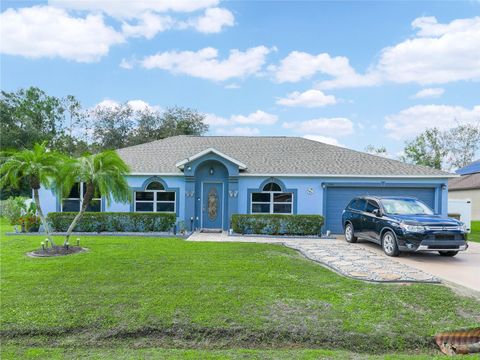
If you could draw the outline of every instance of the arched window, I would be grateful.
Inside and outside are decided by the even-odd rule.
[[[273,191],[277,192],[281,192],[281,188],[278,184],[273,182],[269,182],[263,187],[263,191],[266,192],[273,192]]]
[[[264,185],[261,192],[255,192],[251,193],[251,213],[260,213],[283,214],[293,214],[293,193],[289,192],[283,192],[281,186],[274,182],[269,182]]]
[[[159,182],[157,181],[152,181],[146,188],[146,190],[165,190],[164,186]]]
[[[134,211],[139,212],[175,212],[176,202],[176,195],[174,191],[166,191],[164,185],[158,181],[154,181],[149,183],[143,191],[135,191],[135,204]]]

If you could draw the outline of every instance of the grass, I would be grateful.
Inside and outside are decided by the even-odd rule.
[[[279,245],[228,243],[196,243],[175,239],[161,239],[134,237],[83,237],[80,245],[89,248],[88,252],[64,257],[36,259],[26,257],[25,253],[38,247],[42,237],[1,236],[1,320],[2,358],[116,358],[236,358],[345,358],[362,356],[376,358],[375,354],[398,353],[399,358],[412,358],[412,353],[428,359],[436,352],[432,337],[436,332],[478,325],[480,321],[480,302],[458,296],[445,287],[425,284],[405,285],[391,284],[387,285],[373,284],[347,279],[303,258],[296,252]],[[1,222],[2,233],[6,231],[6,224]]]
[[[480,242],[480,221],[472,221],[471,224],[471,232],[468,237],[468,239],[469,241]]]

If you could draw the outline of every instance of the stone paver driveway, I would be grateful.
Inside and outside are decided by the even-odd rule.
[[[279,243],[291,248],[299,251],[307,258],[322,264],[345,276],[361,280],[380,282],[419,282],[440,283],[439,279],[428,273],[419,269],[400,263],[386,256],[359,245],[355,244],[350,244],[340,240],[332,239],[316,239],[294,238],[237,236],[229,236],[225,233],[200,233],[198,232],[191,235],[187,240],[192,241],[242,242],[271,243]]]

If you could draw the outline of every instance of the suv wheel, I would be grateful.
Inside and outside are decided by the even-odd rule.
[[[458,251],[439,251],[439,254],[442,256],[448,257],[452,257],[458,254]]]
[[[386,255],[394,257],[398,256],[400,253],[396,239],[394,234],[390,231],[387,231],[383,234],[382,239],[382,247]]]
[[[354,243],[357,241],[357,237],[354,236],[354,231],[353,227],[351,223],[347,223],[345,227],[345,238],[348,243]]]

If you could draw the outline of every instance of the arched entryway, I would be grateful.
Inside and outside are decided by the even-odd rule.
[[[220,230],[226,227],[228,208],[227,193],[228,195],[228,171],[224,164],[215,160],[207,160],[198,165],[195,171],[196,203],[196,212],[198,219],[198,227],[202,229],[214,230]]]

